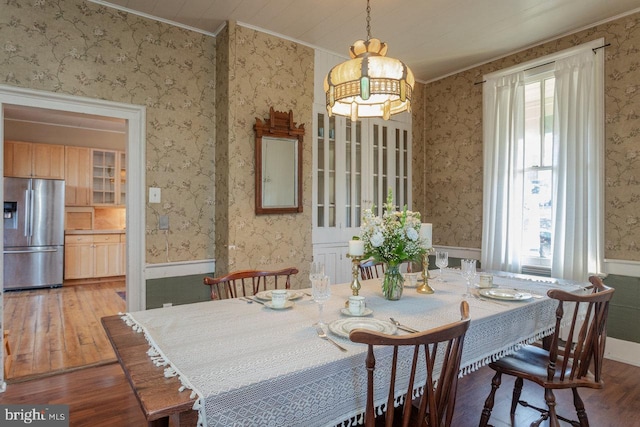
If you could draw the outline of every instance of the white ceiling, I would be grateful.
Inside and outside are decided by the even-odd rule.
[[[424,82],[433,80],[554,38],[633,11],[640,11],[639,0],[371,0],[371,35],[389,43],[388,55],[402,60],[412,69],[417,79]],[[96,3],[107,5],[214,35],[230,20],[308,44],[347,57],[349,46],[356,40],[366,38],[366,0],[102,0],[90,0]]]

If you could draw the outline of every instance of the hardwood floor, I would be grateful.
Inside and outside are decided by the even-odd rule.
[[[640,427],[640,371],[639,367],[605,359],[603,369],[604,386],[603,390],[580,389],[579,393],[583,400],[592,427]],[[477,426],[479,421],[484,402],[490,391],[494,371],[485,367],[462,378],[459,382],[455,416],[452,426]],[[532,409],[519,406],[516,411],[516,417],[512,425],[510,418],[510,408],[514,379],[503,374],[501,385],[496,394],[495,404],[489,423],[495,427],[525,427],[539,418],[539,413]],[[576,419],[571,390],[559,390],[554,393],[556,397],[558,413],[572,419]],[[543,388],[529,382],[525,382],[521,398],[538,407],[546,407]],[[570,424],[561,422],[562,427]],[[542,426],[549,426],[546,421]]]
[[[15,384],[9,384],[5,393],[0,393],[0,404],[70,404],[70,427],[103,426],[134,427],[145,425],[144,417],[119,365],[114,363]],[[595,427],[640,427],[638,412],[640,405],[640,368],[606,359],[604,367],[605,388],[601,390],[581,390],[591,425]],[[485,367],[460,379],[453,427],[470,427],[477,426],[485,399],[489,391],[493,371]],[[491,421],[495,427],[511,426],[508,415],[513,381],[505,377],[498,393]],[[518,408],[513,426],[524,427],[538,417],[532,409]],[[523,390],[522,398],[532,403],[543,403],[541,389],[527,384]],[[570,393],[558,393],[556,395],[563,413],[571,414],[572,403]]]
[[[126,302],[116,293],[125,291],[125,281],[117,281],[68,286],[58,288],[5,292],[4,297],[4,328],[10,332],[9,339],[13,357],[13,361],[7,379],[9,383],[24,380],[34,377],[86,366],[108,363],[117,360],[100,322],[101,317],[115,314],[126,310]]]

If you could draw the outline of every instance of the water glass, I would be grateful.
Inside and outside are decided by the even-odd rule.
[[[466,292],[464,295],[465,298],[470,298],[471,296],[470,285],[471,287],[471,280],[475,277],[476,273],[476,259],[462,259],[461,262],[461,270],[463,278],[465,278],[466,282]]]
[[[312,279],[312,298],[318,303],[319,307],[319,318],[318,325],[324,325],[323,316],[323,304],[330,298],[331,294],[330,280],[328,276],[323,276],[321,277]]]
[[[320,262],[311,262],[310,267],[309,279],[313,282],[314,279],[319,279],[325,276],[325,267],[324,263]]]
[[[444,251],[437,251],[436,254],[436,265],[440,270],[440,274],[438,278],[438,281],[443,282],[445,281],[443,277],[443,268],[446,268],[448,265],[448,252]]]

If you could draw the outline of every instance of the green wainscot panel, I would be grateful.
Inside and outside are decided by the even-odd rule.
[[[186,304],[210,300],[210,287],[203,284],[203,279],[205,275],[194,275],[190,276],[174,277],[146,280],[146,309],[163,307],[164,304],[170,303],[174,305]]]
[[[604,280],[605,284],[614,288],[615,292],[609,307],[609,314],[607,328],[607,333],[609,337],[632,342],[640,343],[640,324],[637,319],[640,319],[640,278],[634,277],[615,275],[609,275]]]

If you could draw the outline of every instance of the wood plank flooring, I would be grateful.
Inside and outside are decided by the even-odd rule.
[[[116,292],[125,290],[125,280],[68,286],[58,288],[4,292],[4,328],[10,331],[9,339],[13,357],[12,365],[7,377],[8,383],[76,368],[115,361],[115,355],[100,322],[101,317],[115,314],[126,310],[126,303]]]
[[[119,365],[115,363],[9,385],[5,393],[0,393],[0,404],[70,404],[70,427],[87,427],[102,426],[135,427],[145,425],[145,421],[136,399]],[[640,427],[638,412],[640,405],[640,368],[606,359],[603,369],[605,384],[604,390],[581,390],[591,425],[595,427]],[[470,427],[477,426],[485,399],[489,391],[493,371],[485,367],[460,379],[453,427]],[[513,381],[505,377],[498,393],[491,421],[495,427],[524,427],[537,417],[537,413],[527,408],[518,408],[513,425],[509,420],[509,408]],[[541,389],[526,383],[522,398],[532,403],[539,403],[543,401]],[[563,413],[571,414],[572,403],[570,393],[557,392],[556,396]]]

